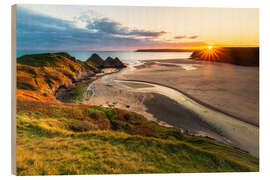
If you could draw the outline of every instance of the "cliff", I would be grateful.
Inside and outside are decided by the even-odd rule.
[[[39,54],[25,55],[17,58],[17,99],[26,100],[30,100],[46,102],[59,102],[54,98],[55,93],[61,86],[66,88],[70,86],[75,82],[88,79],[93,76],[97,73],[100,73],[102,68],[122,68],[126,66],[117,58],[114,59],[110,57],[105,60],[105,61],[96,54],[94,54],[85,62],[78,60],[74,57],[64,52],[58,53],[51,53]]]
[[[66,53],[47,53],[45,54],[41,54],[27,55],[17,58],[17,98],[21,99],[36,100],[44,100],[53,101],[55,91],[60,87],[66,87],[70,86],[74,82],[89,78],[90,77],[95,75],[95,72],[101,71],[90,63],[80,61]]]

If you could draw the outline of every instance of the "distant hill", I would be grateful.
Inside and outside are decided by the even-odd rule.
[[[259,66],[259,47],[228,47],[224,48],[219,48],[215,50],[217,55],[213,56],[209,56],[203,52],[208,50],[197,50],[192,53],[191,57],[192,59],[209,61],[213,62],[214,61],[218,62],[227,63],[238,65],[249,66]]]
[[[187,49],[140,49],[136,50],[136,52],[192,52],[195,50]]]

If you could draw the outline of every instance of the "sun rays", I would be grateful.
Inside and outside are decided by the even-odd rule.
[[[199,51],[199,56],[203,59],[214,62],[222,56],[226,56],[226,53],[225,53],[223,48],[219,47],[215,47],[211,45],[208,46]]]

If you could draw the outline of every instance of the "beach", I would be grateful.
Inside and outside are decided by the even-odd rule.
[[[203,62],[186,59],[176,59],[172,60],[161,60],[145,61],[145,64],[137,67],[136,71],[132,71],[121,75],[120,79],[146,81],[160,84],[175,88],[209,105],[249,123],[259,126],[259,67],[249,67],[220,63],[210,63],[203,61]]]
[[[154,121],[163,126],[171,126],[176,127],[188,134],[212,138],[218,141],[238,147],[256,156],[259,156],[258,147],[258,127],[259,123],[258,116],[258,67],[245,67],[228,64],[216,63],[200,62],[188,59],[169,59],[167,60],[148,60],[135,67],[135,70],[123,70],[117,73],[105,76],[95,81],[91,85],[91,90],[94,95],[83,103],[87,104],[124,109],[142,114],[149,120]]]

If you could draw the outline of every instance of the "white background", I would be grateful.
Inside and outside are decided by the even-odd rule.
[[[90,179],[105,179],[118,180],[127,179],[131,180],[144,179],[166,179],[186,179],[190,180],[197,179],[203,180],[204,179],[216,179],[220,180],[237,179],[243,179],[247,180],[252,179],[270,179],[270,166],[269,162],[270,146],[270,122],[269,114],[270,112],[269,102],[270,82],[270,42],[270,27],[270,5],[267,0],[135,0],[86,0],[51,0],[46,1],[38,0],[1,0],[0,9],[1,17],[0,26],[0,74],[0,96],[0,139],[0,179],[48,179]],[[41,4],[71,4],[94,5],[108,5],[151,6],[165,6],[200,7],[229,7],[252,8],[260,8],[260,173],[208,173],[186,174],[163,174],[141,175],[122,175],[68,176],[24,177],[17,177],[11,174],[11,5],[16,4],[17,3],[25,3],[30,4],[34,3]]]

